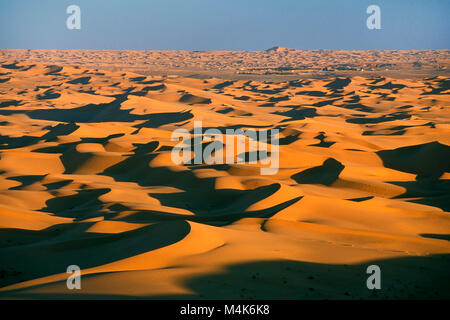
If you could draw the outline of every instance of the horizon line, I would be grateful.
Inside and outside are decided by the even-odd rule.
[[[249,50],[227,49],[209,49],[205,50],[197,49],[193,50],[185,49],[100,49],[62,48],[0,48],[0,50],[58,50],[75,51],[79,50],[88,51],[176,51],[199,52],[224,52],[222,51],[231,52],[261,52],[268,51],[274,48],[278,48],[299,51],[365,51],[363,52],[372,51],[441,51],[450,50],[450,48],[429,49],[330,49],[326,48],[314,49],[302,49],[292,48],[286,47],[277,46],[266,49],[262,49],[258,50],[257,49]]]

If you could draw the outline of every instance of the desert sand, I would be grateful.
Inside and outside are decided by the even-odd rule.
[[[405,67],[393,77],[369,73],[329,75],[308,70],[296,79],[261,79],[246,70],[248,78],[226,77],[244,71],[233,63],[224,77],[185,77],[170,68],[170,59],[161,54],[163,73],[149,67],[147,73],[132,68],[132,61],[146,62],[135,52],[125,52],[126,58],[113,62],[119,52],[105,53],[104,63],[99,52],[0,50],[0,298],[82,298],[253,299],[427,299],[450,298],[450,106],[448,64],[449,51],[395,53],[402,62],[412,64],[419,55],[427,75],[408,77],[414,72]],[[175,143],[170,134],[179,127],[192,131],[194,121],[202,121],[205,128],[280,129],[280,168],[276,175],[261,176],[258,164],[194,165],[174,165],[170,155]],[[373,264],[380,265],[382,290],[368,290],[366,268]],[[67,290],[68,265],[79,265],[82,270],[81,290]],[[309,59],[322,70],[331,63],[320,56],[314,61],[314,51]],[[279,60],[291,53],[276,49],[258,55],[276,54]],[[337,53],[326,55],[340,65],[349,63]],[[373,52],[354,60],[360,70]],[[272,70],[285,64],[281,63],[263,67]],[[215,61],[229,61],[219,53]]]
[[[176,75],[192,77],[214,76],[234,80],[278,80],[312,79],[345,76],[367,76],[371,77],[386,76],[393,78],[420,78],[432,76],[450,76],[450,50],[373,50],[369,51],[359,50],[301,50],[279,47],[274,47],[263,51],[194,51],[172,50],[161,51],[153,50],[144,51],[126,50],[0,50],[0,58],[7,60],[19,60],[31,63],[39,63],[72,66],[82,66],[88,68],[99,68],[111,71],[125,70],[148,75]]]

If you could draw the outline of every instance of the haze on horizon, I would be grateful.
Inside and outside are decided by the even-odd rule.
[[[450,21],[447,16],[450,8],[450,2],[446,0],[398,0],[394,1],[380,0],[352,0],[340,1],[326,0],[308,1],[290,0],[268,1],[236,0],[220,1],[198,0],[131,0],[127,1],[113,0],[63,0],[59,1],[49,0],[36,1],[18,0],[12,1],[0,0],[0,48],[23,49],[113,49],[146,50],[262,50],[275,46],[303,49],[347,49],[351,50],[392,49],[450,49]],[[67,30],[66,25],[66,8],[73,3],[81,7],[82,30]],[[381,7],[381,30],[369,30],[366,26],[366,9],[371,3]]]

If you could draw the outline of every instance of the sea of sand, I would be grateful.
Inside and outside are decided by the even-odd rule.
[[[430,67],[424,77],[395,77],[367,74],[332,77],[264,80],[183,77],[168,70],[162,75],[151,75],[129,71],[126,66],[113,71],[109,68],[87,66],[99,53],[76,51],[85,59],[57,60],[65,52],[41,51],[35,60],[24,57],[27,51],[1,50],[0,59],[0,298],[76,298],[239,299],[439,299],[450,297],[450,77]],[[204,128],[279,129],[279,171],[274,175],[260,175],[260,164],[173,164],[170,151],[178,143],[171,138],[172,131],[182,128],[192,131],[195,121],[202,121]],[[68,265],[79,265],[82,274],[80,290],[69,290],[66,285]],[[378,265],[381,270],[381,290],[369,290],[366,285],[369,265]],[[277,49],[274,54],[283,58],[284,54]],[[443,59],[448,62],[448,50]]]

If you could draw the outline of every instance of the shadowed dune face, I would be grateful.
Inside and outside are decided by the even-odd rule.
[[[307,169],[292,176],[295,181],[300,184],[316,184],[331,185],[337,180],[339,175],[345,167],[341,163],[332,158],[328,158],[321,166],[319,166]]]
[[[129,72],[102,71],[79,67],[33,64],[22,61],[0,61],[0,96],[0,297],[73,297],[218,298],[448,298],[450,207],[450,126],[448,78],[406,79],[347,77],[277,82],[150,76]],[[203,121],[203,128],[216,128],[223,133],[228,129],[278,129],[280,133],[279,171],[274,175],[261,176],[259,164],[174,164],[170,153],[178,142],[171,139],[172,131],[181,128],[193,133],[194,121]],[[67,266],[73,264],[82,267],[82,291],[69,293],[65,285]],[[375,293],[366,288],[366,267],[371,264],[381,265],[383,289]]]

